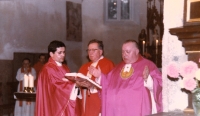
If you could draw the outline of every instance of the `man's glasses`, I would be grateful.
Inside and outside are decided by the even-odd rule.
[[[92,51],[93,52],[99,49],[88,49],[85,51],[90,52]]]

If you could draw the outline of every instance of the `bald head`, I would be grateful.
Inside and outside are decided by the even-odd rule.
[[[139,50],[137,42],[134,40],[127,40],[123,43],[122,48],[122,57],[124,62],[127,63],[127,64],[136,62],[139,56]]]
[[[131,43],[132,43],[134,47],[138,48],[139,50],[139,46],[137,41],[133,40],[127,40],[122,44]]]

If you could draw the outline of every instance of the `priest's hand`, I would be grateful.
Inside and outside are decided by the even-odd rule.
[[[87,81],[76,81],[76,86],[89,88],[92,86],[91,83],[90,83]]]
[[[67,82],[70,81],[66,78],[62,78],[63,81]]]
[[[98,69],[97,70],[94,66],[90,66],[89,68],[88,66],[88,70],[90,74],[97,78],[101,76],[101,70],[99,66],[98,65]]]
[[[76,82],[74,81],[76,81],[76,77],[74,76],[65,76],[65,78],[62,78],[62,80],[67,82],[68,81]]]
[[[149,74],[149,70],[148,66],[145,66],[143,73],[143,78],[145,81],[146,82]]]

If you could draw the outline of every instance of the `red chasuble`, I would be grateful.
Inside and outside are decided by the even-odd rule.
[[[61,79],[64,77],[65,73],[70,72],[68,67],[66,65],[58,66],[57,65],[55,61],[51,58],[50,57],[48,63],[45,64],[40,73],[38,79],[37,91],[36,98],[36,116],[74,116],[75,114],[75,101],[68,99],[70,98],[70,94],[74,85],[74,83],[70,81],[69,82],[65,82]]]
[[[102,91],[103,92],[102,97],[103,101],[102,102],[102,116],[143,116],[150,115],[152,111],[152,105],[151,100],[150,93],[149,89],[144,86],[143,72],[146,65],[149,68],[150,74],[153,80],[153,96],[156,103],[157,112],[162,112],[162,80],[161,73],[158,69],[154,63],[140,56],[138,60],[134,63],[131,64],[131,70],[127,73],[123,73],[126,64],[123,61],[112,70],[108,75],[103,75],[103,73],[101,77]]]
[[[81,99],[77,99],[79,100],[79,105],[76,106],[77,109],[78,107],[78,111],[75,112],[78,113],[77,116],[80,116],[80,111],[81,113],[82,111],[81,116],[99,116],[99,113],[101,113],[101,101],[98,93],[90,93],[88,90],[86,93],[86,94],[85,113],[83,107],[83,100],[84,98],[82,99],[81,104],[82,104],[80,108],[80,100]],[[97,68],[99,66],[102,72],[102,73],[106,74],[110,72],[113,68],[114,66],[113,62],[106,58],[104,58],[100,60],[99,61],[96,67]],[[85,75],[87,75],[88,69],[88,68],[92,63],[93,62],[89,62],[85,64],[80,68],[79,72]],[[95,77],[92,77],[92,80],[95,80]],[[82,96],[84,97],[83,94]]]

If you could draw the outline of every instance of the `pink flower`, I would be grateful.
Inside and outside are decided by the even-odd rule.
[[[178,78],[179,74],[179,70],[178,65],[176,62],[171,62],[167,67],[167,73],[170,77],[174,78]]]
[[[195,73],[198,69],[198,67],[196,63],[192,61],[188,61],[184,63],[181,65],[180,72],[180,74],[185,78],[191,78],[195,77]]]
[[[191,91],[195,89],[197,85],[196,81],[192,78],[184,78],[183,81],[184,88]]]
[[[180,83],[181,88],[184,88],[190,91],[193,91],[197,86],[198,88],[198,83],[200,80],[200,69],[198,69],[198,65],[194,62],[192,61],[188,61],[184,63],[183,63],[180,68],[180,71],[178,68],[178,64],[175,62],[171,62],[167,67],[167,73],[170,77],[174,78],[178,78],[178,76],[182,76],[184,78],[181,78]]]

